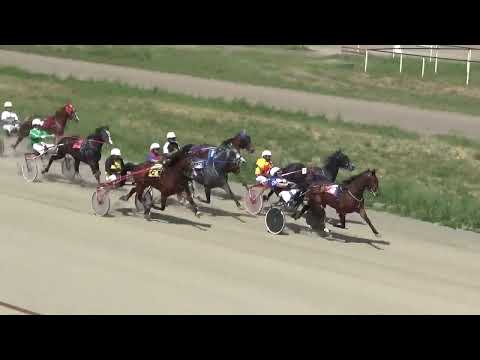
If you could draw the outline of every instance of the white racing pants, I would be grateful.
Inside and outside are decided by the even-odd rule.
[[[43,143],[45,142],[39,142],[41,143],[33,144],[33,149],[41,155],[42,155],[50,149],[56,146],[52,144]]]
[[[280,192],[280,196],[285,203],[288,203],[297,192],[298,194],[299,190],[297,189],[293,189],[291,190],[287,190]]]
[[[264,176],[257,176],[256,180],[257,182],[258,183],[263,185],[264,184],[269,180]]]

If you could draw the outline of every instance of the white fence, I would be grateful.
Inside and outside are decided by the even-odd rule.
[[[419,57],[422,58],[422,65],[421,76],[423,79],[425,72],[425,62],[427,57],[429,62],[435,61],[434,70],[436,75],[438,71],[438,60],[446,60],[451,61],[464,62],[466,66],[466,79],[465,84],[468,85],[470,80],[470,73],[471,63],[480,63],[478,60],[472,60],[472,51],[480,52],[480,48],[458,45],[397,45],[386,47],[366,47],[359,45],[354,46],[342,46],[342,53],[356,54],[358,55],[363,54],[365,58],[364,65],[364,72],[367,72],[368,66],[368,59],[369,53],[386,54],[391,54],[394,60],[396,55],[400,56],[399,68],[400,74],[403,69],[403,56]],[[439,56],[440,52],[451,55],[450,57],[444,56]],[[452,54],[458,55],[455,58]]]

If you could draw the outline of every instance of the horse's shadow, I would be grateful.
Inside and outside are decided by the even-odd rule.
[[[202,223],[180,218],[170,215],[155,212],[151,212],[150,217],[150,221],[180,225],[187,225],[192,226],[203,231],[208,231],[204,228],[210,228],[213,226],[210,224]],[[137,213],[135,209],[127,208],[118,208],[114,210],[118,212],[125,216],[135,216],[139,215],[143,217],[143,213]]]
[[[358,237],[355,237],[331,231],[329,234],[326,234],[322,231],[318,231],[310,229],[309,227],[293,223],[287,223],[286,227],[293,231],[295,234],[308,233],[313,233],[318,235],[330,241],[342,241],[345,243],[350,243],[367,244],[379,250],[384,250],[376,245],[390,245],[390,242],[381,240],[375,240]]]
[[[219,216],[220,217],[231,217],[241,222],[242,223],[246,223],[246,221],[242,220],[241,217],[251,218],[255,218],[256,217],[246,213],[242,213],[232,212],[216,208],[201,206],[199,206],[199,210],[212,216],[215,217]]]
[[[82,178],[76,178],[72,180],[66,178],[62,175],[55,174],[51,173],[47,173],[42,175],[45,180],[49,182],[65,184],[72,184],[77,185],[83,188],[87,188],[96,189],[98,185],[94,182],[88,181]]]
[[[326,221],[327,223],[335,226],[340,224],[340,220],[335,218],[326,217]],[[350,220],[346,219],[346,223],[356,224],[365,226],[366,224],[363,222],[354,220]]]

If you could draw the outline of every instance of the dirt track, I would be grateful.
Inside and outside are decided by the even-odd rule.
[[[231,99],[242,98],[252,102],[259,102],[282,109],[293,110],[300,110],[315,114],[325,114],[332,119],[339,115],[346,121],[394,126],[426,134],[444,134],[452,132],[476,139],[480,138],[480,117],[471,116],[463,114],[415,109],[404,106],[315,94],[291,90],[241,84],[209,79],[204,79],[183,75],[162,73],[111,65],[90,63],[81,61],[41,56],[37,55],[0,50],[0,65],[14,66],[34,72],[59,75],[64,78],[71,75],[79,79],[94,79],[113,80],[141,87],[165,89],[173,92],[205,97],[214,97]]]
[[[114,201],[112,217],[100,218],[93,216],[90,203],[93,188],[66,183],[58,177],[37,184],[27,184],[17,173],[16,158],[2,158],[0,162],[0,213],[0,265],[1,301],[43,314],[362,314],[409,314],[480,313],[480,235],[441,227],[395,216],[370,211],[371,219],[384,236],[380,239],[375,238],[357,215],[352,217],[347,231],[331,228],[336,233],[331,241],[308,232],[303,220],[291,224],[287,235],[273,236],[266,233],[262,218],[253,218],[240,211],[229,201],[216,197],[212,207],[203,207],[204,215],[199,220],[186,208],[173,204],[164,214],[156,214],[152,222],[147,222],[140,216],[132,216],[133,204]],[[86,171],[85,178],[93,179]],[[58,165],[52,169],[58,174]],[[120,194],[111,196],[115,201]]]

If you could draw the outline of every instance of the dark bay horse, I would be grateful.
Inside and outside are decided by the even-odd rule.
[[[357,212],[369,226],[376,236],[380,236],[368,217],[365,209],[364,192],[367,190],[375,195],[379,187],[375,169],[373,170],[368,169],[360,174],[356,175],[345,181],[340,185],[323,182],[312,184],[306,194],[307,204],[306,208],[302,209],[302,213],[307,209],[311,216],[307,216],[307,222],[312,228],[321,225],[325,229],[325,219],[326,217],[325,210],[326,204],[336,210],[340,219],[340,225],[337,226],[345,230],[346,214]]]
[[[64,158],[68,154],[74,158],[75,177],[79,175],[79,168],[80,162],[86,163],[90,166],[91,170],[97,181],[100,185],[100,173],[99,162],[101,158],[101,152],[104,143],[113,144],[108,126],[96,128],[94,134],[89,135],[85,140],[78,137],[66,137],[61,139],[57,145],[57,153],[51,156],[48,165],[42,172],[43,174],[48,172],[53,162]]]
[[[135,185],[135,190],[144,207],[144,215],[147,220],[150,219],[150,212],[152,208],[158,210],[163,211],[166,207],[167,198],[175,194],[179,195],[184,193],[191,206],[194,213],[197,217],[200,216],[200,212],[193,199],[188,183],[191,178],[192,169],[191,160],[188,154],[193,145],[185,145],[179,150],[172,154],[169,158],[169,164],[159,170],[158,165],[144,164],[135,168],[135,173],[134,177]],[[160,207],[157,207],[143,196],[145,188],[152,187],[158,190],[161,194]],[[142,169],[146,171],[138,171]]]
[[[52,116],[40,116],[36,115],[28,116],[21,124],[18,132],[17,139],[15,143],[12,147],[14,150],[18,146],[23,139],[29,136],[30,131],[33,127],[32,126],[32,121],[37,118],[41,119],[44,123],[42,128],[48,132],[56,136],[56,141],[60,137],[64,135],[64,130],[66,127],[68,120],[75,119],[78,123],[79,119],[75,109],[70,102],[65,105],[56,111],[56,113]]]
[[[250,153],[254,153],[255,149],[252,143],[251,138],[246,132],[246,130],[242,130],[237,134],[234,137],[224,140],[218,148],[230,149],[234,149],[239,155],[241,152],[241,150],[245,150]],[[207,144],[202,144],[200,145],[195,145],[192,149],[192,153],[195,153],[196,158],[201,159],[207,159],[209,155],[209,149],[216,149],[217,147]]]

